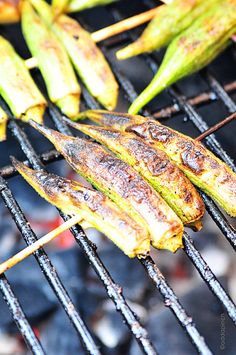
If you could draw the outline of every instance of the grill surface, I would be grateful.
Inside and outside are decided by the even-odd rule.
[[[158,112],[152,113],[145,109],[142,114],[159,118],[166,117],[173,117],[179,112],[183,112],[186,116],[200,132],[204,132],[209,127],[193,106],[209,105],[213,100],[221,101],[229,113],[236,112],[236,105],[228,94],[236,89],[236,82],[231,82],[223,87],[212,75],[205,71],[200,74],[209,86],[209,91],[199,94],[190,100],[185,97],[178,85],[173,87],[167,91],[173,101],[173,106],[162,107]],[[118,312],[122,314],[124,320],[145,354],[156,354],[146,329],[142,326],[122,294],[122,289],[112,278],[96,251],[96,246],[90,242],[79,225],[71,229],[72,234],[84,253],[106,289],[108,297],[113,301]],[[151,257],[140,260],[148,275],[162,296],[166,306],[170,308],[198,351],[203,354],[212,354],[206,344],[204,339],[199,333],[193,321],[181,304],[178,298]],[[100,353],[94,342],[90,333],[79,313],[75,308],[56,271],[45,251],[41,248],[34,255],[44,275],[57,297],[82,341],[85,350],[92,355]],[[196,248],[190,236],[185,231],[184,238],[184,251],[194,265],[209,288],[223,305],[232,321],[236,324],[236,307]],[[34,354],[45,354],[27,319],[5,276],[0,276],[0,289],[14,319],[28,346]],[[30,226],[7,184],[6,179],[16,175],[13,167],[9,165],[0,169],[1,176],[0,181],[0,193],[22,236],[27,244],[33,243],[37,238]],[[22,124],[12,119],[8,126],[26,157],[26,162],[36,169],[62,158],[55,150],[38,155],[31,144],[30,139],[22,129]],[[118,45],[137,38],[137,30],[133,30],[127,34],[123,34],[105,43],[101,47],[110,63],[120,85],[122,93],[129,103],[138,95],[131,82],[121,71],[111,52],[112,44]],[[208,212],[221,231],[223,235],[235,250],[236,244],[236,232],[215,204],[206,194],[201,193]],[[206,145],[235,171],[235,166],[233,160],[216,139],[214,134],[205,139]],[[61,115],[55,107],[49,103],[49,115],[55,126],[61,133],[72,134],[70,130],[62,121]],[[141,60],[154,72],[159,68],[158,55],[154,54],[141,56]],[[98,104],[83,87],[83,108],[100,108]],[[124,15],[122,5],[109,6],[113,22],[122,19]],[[146,8],[154,6],[152,1],[144,0],[139,12]],[[6,109],[6,105],[1,100],[1,105]],[[84,20],[82,15],[81,22]]]

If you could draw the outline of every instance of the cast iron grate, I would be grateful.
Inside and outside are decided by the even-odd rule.
[[[80,246],[106,289],[108,297],[114,302],[116,308],[122,315],[131,332],[138,342],[144,353],[149,354],[156,354],[145,328],[141,325],[134,312],[132,311],[122,293],[122,289],[112,278],[96,251],[96,246],[90,242],[79,225],[71,229],[76,241]],[[209,127],[193,106],[206,105],[213,100],[221,100],[230,113],[236,111],[236,105],[228,94],[236,90],[236,82],[231,82],[224,87],[212,76],[206,72],[202,74],[210,88],[210,92],[204,92],[189,100],[182,94],[177,87],[173,87],[168,91],[175,105],[163,108],[152,116],[157,117],[167,116],[172,117],[178,112],[184,112],[201,133]],[[165,304],[170,308],[198,351],[203,354],[212,354],[206,344],[204,339],[199,333],[192,319],[185,310],[163,275],[150,256],[145,259],[140,260],[149,276],[161,294]],[[99,354],[99,350],[93,340],[89,330],[73,304],[46,252],[41,248],[34,255],[41,269],[80,337],[86,351],[91,354]],[[232,321],[236,324],[236,307],[194,245],[193,241],[189,235],[184,233],[184,251],[190,259],[207,285],[223,305]],[[29,347],[34,354],[44,354],[41,344],[35,335],[26,317],[5,276],[0,276],[0,288],[15,322]],[[0,193],[20,232],[27,244],[33,243],[37,238],[25,217],[7,184],[6,180],[16,174],[13,167],[9,165],[0,169],[1,176],[0,181]],[[30,139],[22,129],[20,123],[10,120],[9,127],[26,157],[26,161],[34,168],[37,169],[56,160],[61,158],[60,154],[54,150],[38,155],[31,144]],[[223,234],[235,250],[236,242],[236,232],[215,204],[206,195],[202,194],[207,210]],[[120,70],[117,62],[113,59],[107,47],[104,43],[101,47],[108,59],[118,80],[123,93],[130,103],[137,95],[132,84]],[[234,163],[213,135],[206,139],[206,143],[212,151],[218,155],[235,170]],[[63,133],[71,134],[70,129],[63,123],[61,115],[55,107],[49,103],[49,110],[50,116],[57,129]],[[99,108],[98,104],[83,87],[83,103],[85,108]],[[158,67],[158,58],[154,55],[142,55],[142,60],[155,72]],[[116,45],[133,38],[137,36],[137,32],[134,30],[128,34],[116,36]],[[112,6],[112,15],[115,21],[122,18],[122,14],[116,6]],[[153,5],[152,1],[144,0],[144,4],[149,7]],[[149,111],[144,110],[142,114],[151,115]]]

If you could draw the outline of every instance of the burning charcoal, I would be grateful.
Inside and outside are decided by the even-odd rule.
[[[232,355],[235,354],[236,342],[234,335],[234,325],[228,317],[225,311],[217,300],[203,283],[201,283],[193,290],[192,290],[183,296],[181,302],[191,314],[196,325],[201,334],[206,338],[207,343],[214,354],[218,354],[222,352],[222,354]],[[149,333],[154,345],[160,354],[167,355],[171,354],[176,355],[183,355],[196,354],[193,346],[184,332],[175,319],[171,312],[163,307],[159,307],[152,311],[147,326]],[[131,348],[130,355],[139,355],[141,352],[136,342],[133,342]],[[225,287],[224,283],[222,279],[221,281]]]

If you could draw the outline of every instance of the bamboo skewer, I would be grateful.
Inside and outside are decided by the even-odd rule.
[[[0,274],[4,273],[6,271],[14,266],[18,263],[22,261],[29,256],[35,252],[40,248],[51,241],[57,237],[62,233],[73,226],[80,222],[81,222],[81,216],[80,218],[77,216],[75,216],[70,219],[61,225],[44,236],[35,242],[25,248],[1,264],[0,265]]]

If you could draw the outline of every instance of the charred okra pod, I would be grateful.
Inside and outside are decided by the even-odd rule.
[[[37,15],[32,6],[28,1],[23,1],[21,6],[22,14],[22,29],[25,38],[33,57],[37,58],[39,68],[45,81],[50,99],[67,115],[71,118],[75,118],[79,111],[80,89],[70,60],[65,50],[57,38],[48,28],[41,18]]]
[[[13,159],[13,165],[26,180],[39,194],[42,197],[65,213],[72,216],[77,215],[81,220],[81,226],[85,223],[86,227],[93,227],[104,233],[109,238],[129,257],[142,256],[146,255],[149,251],[150,247],[150,239],[146,230],[132,220],[127,214],[122,211],[108,198],[101,193],[91,188],[85,187],[78,182],[65,179],[56,175],[47,173],[43,170],[32,170],[25,165]]]
[[[65,158],[72,168],[85,178],[98,189],[113,200],[119,207],[127,213],[139,224],[146,227],[150,234],[152,245],[157,248],[175,251],[182,246],[183,225],[181,221],[158,193],[127,164],[114,156],[98,144],[81,138],[74,138],[60,133],[32,122],[32,125],[52,142],[56,148]]]
[[[204,14],[211,6],[216,4],[220,0],[207,0],[209,1],[201,0],[177,0],[169,5],[163,5],[159,7],[159,11],[155,17],[146,28],[140,37],[135,42],[120,50],[116,54],[118,59],[125,59],[146,52],[157,50],[169,44],[171,40],[188,27],[202,14]]]
[[[117,155],[121,159],[126,162],[131,166],[152,185],[154,189],[159,192],[162,197],[180,218],[185,225],[193,226],[197,230],[201,229],[201,219],[204,213],[204,203],[196,190],[189,180],[182,172],[168,157],[163,151],[148,144],[134,134],[126,132],[121,132],[114,130],[81,124],[72,123],[72,126],[93,138],[107,147]]]
[[[65,10],[69,4],[70,0],[52,0],[52,8],[55,15],[57,16],[65,11]]]
[[[188,29],[183,32],[172,41],[168,48],[162,63],[156,75],[148,86],[138,97],[129,108],[129,113],[135,114],[144,106],[163,90],[178,80],[199,70],[208,64],[230,44],[230,38],[236,29],[236,0],[225,0],[218,3],[208,11],[197,19]]]
[[[62,15],[53,20],[50,6],[45,2],[41,0],[30,0],[36,9],[64,46],[76,70],[91,94],[106,108],[110,110],[114,109],[116,107],[118,95],[118,85],[110,68],[103,54],[92,39],[89,33],[83,29],[77,21],[65,15]]]
[[[6,138],[6,133],[7,123],[8,117],[4,110],[0,107],[0,142],[5,140]]]
[[[33,80],[23,61],[8,41],[1,36],[0,37],[0,94],[7,103],[16,118],[20,118],[25,121],[32,119],[38,122],[42,122],[45,108],[46,102]]]
[[[20,0],[16,0],[12,1],[8,0],[1,0],[0,3],[0,24],[4,24],[18,22],[20,19],[20,13],[19,4]]]
[[[67,12],[76,12],[80,11],[97,6],[106,5],[118,1],[116,0],[71,0],[68,5],[67,8]]]
[[[223,162],[212,153],[201,143],[168,127],[162,125],[157,121],[140,116],[121,113],[110,113],[106,111],[99,110],[83,112],[80,116],[81,120],[86,117],[104,126],[114,128],[118,130],[132,132],[153,146],[163,150],[169,157],[188,177],[191,181],[213,199],[231,216],[236,217],[236,174]]]

